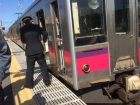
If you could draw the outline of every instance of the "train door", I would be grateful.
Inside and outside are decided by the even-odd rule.
[[[110,15],[110,19],[108,20],[109,24],[109,28],[108,30],[109,34],[110,52],[110,64],[112,73],[117,73],[123,71],[133,70],[137,68],[138,68],[138,44],[137,37],[138,39],[137,30],[137,24],[136,26],[137,21],[137,17],[135,7],[136,7],[135,0],[111,0],[107,2],[110,5],[108,9]]]
[[[65,73],[64,61],[63,46],[62,40],[61,29],[60,21],[59,16],[59,11],[57,10],[59,10],[57,2],[53,2],[51,5],[51,11],[52,19],[54,20],[52,20],[54,24],[53,31],[54,29],[54,41],[56,41],[56,45],[55,49],[57,56],[57,64],[59,68],[59,72],[63,74]]]
[[[139,30],[138,28],[139,32],[139,38],[140,36],[140,0],[138,0],[138,24]]]
[[[11,36],[13,41],[13,35],[14,37],[13,32],[13,28],[11,28]]]
[[[21,28],[21,23],[19,23],[19,28]]]
[[[15,43],[17,40],[16,39],[17,35],[16,31],[16,27],[14,25],[14,39]]]
[[[37,12],[38,25],[46,31],[45,23],[44,14],[43,10],[39,10],[41,11]],[[45,51],[46,56],[48,52],[48,39],[45,44],[43,44]],[[41,37],[41,39],[42,39],[42,38]]]

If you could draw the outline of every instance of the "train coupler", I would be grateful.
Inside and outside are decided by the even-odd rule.
[[[140,91],[138,90],[130,92],[128,93],[124,91],[126,90],[120,89],[119,89],[117,93],[118,94],[120,99],[126,102],[135,101],[137,101],[140,97]]]
[[[133,75],[129,75],[125,74],[125,75],[120,76],[117,81],[120,86],[122,86],[120,90],[119,88],[117,93],[120,99],[126,102],[135,101],[139,99],[140,97],[140,79],[139,74]]]
[[[105,87],[103,87],[103,88],[107,94],[110,100],[111,98],[112,100],[112,97],[109,92],[107,88]]]
[[[111,95],[114,91],[120,89],[121,87],[117,84],[113,84],[112,86],[108,87],[103,87],[103,88],[108,96],[110,98],[108,99],[113,99]]]

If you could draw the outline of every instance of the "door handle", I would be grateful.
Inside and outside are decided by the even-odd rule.
[[[102,45],[100,48],[88,50],[84,50],[82,49],[83,52],[89,52],[93,51],[102,50],[103,49]]]
[[[132,38],[133,36],[134,35],[130,35],[129,38]]]

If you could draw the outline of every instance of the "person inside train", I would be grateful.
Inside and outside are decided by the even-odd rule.
[[[57,41],[59,41],[61,37],[60,25],[58,17],[56,17],[56,21],[57,33]]]
[[[64,59],[63,48],[62,41],[61,30],[59,20],[59,19],[56,15],[56,24],[57,38],[56,38],[58,49],[59,59],[60,65],[59,65],[61,70],[65,69],[64,68]],[[58,14],[58,13],[57,12],[57,14]]]
[[[22,20],[24,24],[24,26],[20,28],[20,35],[22,43],[25,43],[26,44],[26,48],[25,52],[27,64],[26,79],[26,83],[25,87],[28,88],[33,88],[33,75],[34,71],[35,61],[37,61],[40,67],[43,77],[43,81],[46,86],[50,86],[51,82],[49,78],[49,74],[47,68],[47,66],[44,53],[43,54],[44,50],[43,47],[40,40],[41,33],[43,36],[43,42],[45,43],[47,39],[48,33],[42,29],[39,25],[32,24],[32,17],[28,16],[27,16],[22,19]]]
[[[9,48],[1,32],[0,33],[0,105],[4,105],[4,91],[2,87],[2,80],[4,76],[5,72],[4,74],[4,71],[9,69],[11,64],[11,53]]]

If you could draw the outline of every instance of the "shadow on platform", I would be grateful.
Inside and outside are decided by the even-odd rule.
[[[5,77],[3,81],[3,85],[5,97],[5,105],[25,105],[36,104],[35,98],[38,99],[38,98],[41,99],[40,104],[43,105],[44,105],[46,101],[45,102],[45,98],[40,95],[42,94],[38,94],[40,93],[34,95],[34,97],[31,91],[32,90],[24,87],[25,83],[25,78],[23,79],[20,78],[24,75],[23,74],[22,72],[11,73],[13,76],[13,78],[17,78],[18,79],[14,82],[12,84],[10,79],[9,81],[8,79],[9,83],[7,85],[7,77],[9,77],[9,80],[10,78],[10,73],[7,71],[5,75]]]

